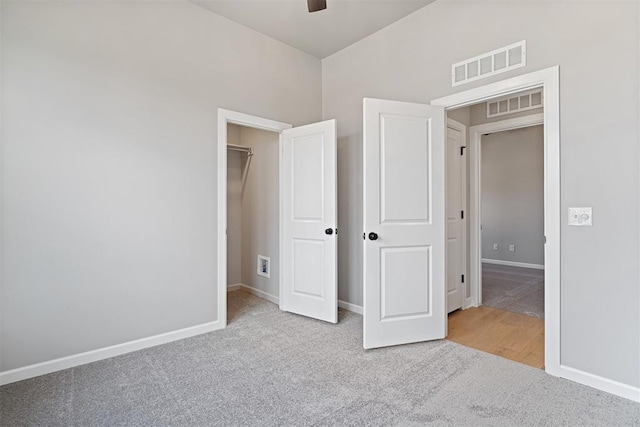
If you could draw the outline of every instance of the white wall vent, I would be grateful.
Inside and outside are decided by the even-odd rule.
[[[524,40],[505,47],[453,64],[452,67],[452,86],[456,86],[465,83],[477,80],[511,70],[522,67],[526,65],[526,41]]]
[[[542,89],[537,89],[526,92],[522,92],[489,101],[486,103],[487,109],[487,118],[495,117],[513,113],[535,109],[543,107],[543,96]]]

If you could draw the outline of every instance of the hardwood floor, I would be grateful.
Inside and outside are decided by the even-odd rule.
[[[544,368],[544,319],[511,312],[485,306],[452,312],[448,318],[448,340],[528,365],[538,368]]]

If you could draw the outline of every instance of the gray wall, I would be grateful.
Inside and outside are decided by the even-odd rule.
[[[158,2],[15,2],[2,3],[2,138],[2,317],[0,370],[4,371],[217,320],[216,223],[217,107],[222,107],[298,125],[321,120],[321,61],[184,1]]]
[[[279,135],[274,132],[245,127],[241,127],[240,137],[241,145],[252,146],[254,150],[254,155],[250,161],[246,177],[245,187],[242,196],[242,252],[241,257],[242,283],[277,297],[279,296],[279,146]],[[269,257],[271,264],[270,278],[257,275],[257,254]]]
[[[242,177],[243,165],[246,161],[247,155],[238,151],[228,150],[227,153],[227,285],[233,285],[241,283],[241,264],[242,242]],[[233,124],[228,124],[227,133],[227,144],[240,145],[240,126]]]
[[[470,110],[471,107],[464,107],[453,110],[447,111],[447,117],[451,119],[455,120],[467,126],[467,127],[471,125]],[[468,140],[468,134],[467,137]]]
[[[544,265],[544,144],[543,125],[495,133],[481,137],[481,174],[482,248],[482,258],[531,264]],[[515,245],[515,252],[509,252],[509,245]],[[493,250],[493,243],[498,243],[498,250]]]
[[[561,364],[633,386],[640,386],[640,302],[638,99],[639,86],[638,71],[638,2],[626,2],[444,1],[433,3],[357,43],[323,60],[323,117],[338,119],[339,237],[339,298],[351,303],[362,304],[362,98],[367,97],[424,102],[499,80],[556,65],[560,65],[561,135]],[[527,66],[456,88],[451,87],[451,64],[523,39],[527,40]],[[568,206],[593,206],[594,226],[590,228],[569,227],[565,221]],[[479,22],[499,23],[497,31],[487,31]],[[625,58],[624,66],[618,67],[621,58]]]

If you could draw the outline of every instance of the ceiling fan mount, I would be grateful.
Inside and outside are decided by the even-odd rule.
[[[315,12],[326,9],[326,0],[307,0],[308,6],[308,10],[310,13]]]

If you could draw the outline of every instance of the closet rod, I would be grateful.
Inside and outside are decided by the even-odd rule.
[[[238,145],[231,144],[227,144],[227,148],[234,151],[245,152],[246,152],[248,156],[252,156],[254,154],[253,152],[253,148],[251,147],[242,146]]]

